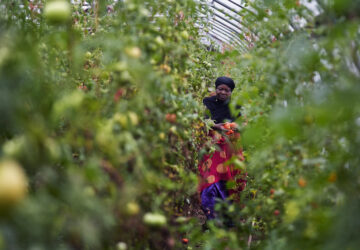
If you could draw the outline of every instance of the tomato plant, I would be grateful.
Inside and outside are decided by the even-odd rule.
[[[360,244],[357,235],[359,220],[359,112],[359,4],[355,1],[243,1],[244,9],[239,13],[245,44],[241,49],[224,44],[216,50],[217,41],[209,46],[203,45],[199,23],[209,30],[199,10],[211,11],[200,1],[139,1],[72,1],[15,0],[0,2],[0,249],[178,249],[182,248],[227,249],[257,248],[262,249],[355,249]],[[203,229],[204,218],[197,196],[197,165],[202,155],[216,150],[206,135],[212,124],[204,118],[202,99],[214,90],[214,80],[221,75],[231,76],[237,84],[230,103],[233,110],[241,106],[241,115],[234,124],[225,124],[231,135],[234,128],[244,156],[231,158],[232,165],[247,172],[247,185],[232,204],[220,204],[215,208],[232,218],[234,227],[229,229],[222,227],[221,219],[212,221]]]

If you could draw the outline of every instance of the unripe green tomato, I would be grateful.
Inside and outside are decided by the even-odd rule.
[[[136,5],[134,3],[131,3],[127,4],[127,6],[128,10],[132,11],[136,9]]]
[[[71,6],[67,1],[59,0],[58,0],[46,3],[44,10],[44,15],[47,21],[51,23],[64,23],[68,21],[71,17]]]
[[[189,118],[183,117],[182,120],[183,123],[188,123],[189,120],[187,119]]]
[[[204,61],[204,63],[207,67],[211,67],[212,65],[212,64],[206,61]]]
[[[166,218],[165,216],[161,214],[151,213],[146,213],[144,216],[143,220],[146,225],[157,227],[162,226],[166,224]]]
[[[155,39],[156,44],[160,46],[161,47],[163,47],[165,45],[164,41],[161,36],[157,36]]]
[[[127,116],[121,113],[116,113],[113,118],[113,120],[117,122],[124,128],[128,128],[128,124],[129,125]]]
[[[162,16],[161,16],[157,18],[159,24],[166,24],[168,19],[166,17]]]
[[[4,143],[2,148],[5,155],[9,157],[15,158],[20,156],[26,146],[26,140],[25,136],[18,136],[20,137],[15,137],[14,139],[7,141]]]
[[[27,178],[23,170],[20,165],[16,162],[11,160],[6,160],[1,162],[0,163],[0,206],[6,206],[15,204],[21,201],[25,196],[27,192],[27,187],[28,183]]]
[[[138,126],[139,120],[139,119],[136,113],[132,112],[129,112],[128,115],[132,125],[136,126],[137,124]]]
[[[113,65],[113,69],[116,71],[121,72],[128,69],[128,66],[126,62],[124,61],[120,61],[118,62]]]
[[[145,9],[147,8],[140,7],[139,12],[141,15],[146,17],[150,15],[151,13],[150,14],[149,10]]]
[[[136,59],[140,58],[141,56],[141,49],[137,47],[127,47],[126,49],[125,47],[125,52],[128,56],[133,58]]]
[[[102,71],[100,75],[100,79],[103,80],[107,80],[110,76],[109,72],[105,71]]]
[[[127,248],[127,244],[123,242],[118,242],[117,245],[117,250],[126,250]]]
[[[139,213],[140,212],[140,208],[138,204],[134,202],[130,202],[126,204],[126,213],[130,215],[135,215]]]
[[[97,132],[96,137],[96,142],[100,145],[104,147],[110,147],[114,144],[115,144],[114,140],[114,136],[113,135],[109,129],[110,128],[111,130],[112,126],[106,125]]]
[[[177,129],[176,126],[172,126],[172,128],[171,126],[169,130],[171,130],[169,131],[175,134],[177,133]]]
[[[121,75],[121,79],[125,81],[131,81],[132,80],[132,76],[130,75],[129,71],[126,70],[122,72]]]
[[[85,53],[85,55],[86,59],[90,59],[92,57],[92,53],[88,51]]]
[[[180,34],[183,39],[188,40],[189,39],[189,35],[187,31],[185,30],[180,33]]]
[[[179,216],[181,217],[177,217],[175,221],[178,223],[184,223],[188,221],[188,218],[187,218],[183,216]]]
[[[160,134],[159,132],[159,138],[162,140],[166,139],[165,138],[165,133],[161,132]]]

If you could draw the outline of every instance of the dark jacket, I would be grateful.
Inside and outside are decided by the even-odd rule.
[[[232,116],[229,106],[229,102],[224,102],[217,99],[216,96],[210,96],[212,97],[207,97],[203,99],[203,103],[207,108],[210,112],[211,118],[216,124],[225,122],[225,120],[232,122],[238,117],[241,116],[241,113],[237,111],[239,113],[235,116]],[[238,110],[242,107],[236,105],[236,109]]]

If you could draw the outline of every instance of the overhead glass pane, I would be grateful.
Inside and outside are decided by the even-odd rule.
[[[244,11],[245,7],[242,6],[242,1],[222,0],[207,0],[205,1],[199,1],[199,2],[208,6],[208,8],[202,8],[202,17],[206,24],[205,25],[210,32],[203,32],[202,35],[207,35],[213,40],[220,39],[227,43],[236,44],[237,47],[247,48],[250,46],[251,40],[247,35],[252,33],[248,28],[243,25],[242,20],[242,12]]]

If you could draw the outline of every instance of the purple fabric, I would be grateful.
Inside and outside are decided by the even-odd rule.
[[[226,181],[220,181],[211,185],[203,190],[201,194],[201,206],[208,220],[210,219],[214,219],[216,216],[214,212],[214,208],[219,199],[225,201],[229,195],[226,186]]]

